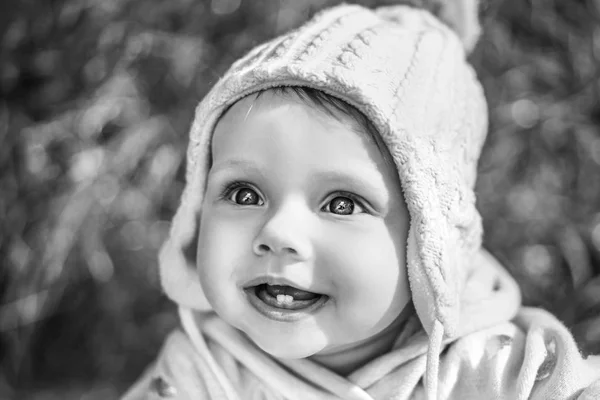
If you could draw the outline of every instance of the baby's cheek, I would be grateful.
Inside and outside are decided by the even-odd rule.
[[[221,258],[239,251],[247,251],[247,248],[251,248],[251,228],[246,218],[241,218],[222,212],[217,209],[210,209],[206,211],[207,215],[201,221],[198,251],[208,254],[213,254],[213,257]]]
[[[243,245],[239,230],[236,230],[234,225],[223,221],[207,219],[201,227],[199,237],[197,260],[197,266],[199,275],[203,285],[207,287],[204,291],[210,291],[215,290],[224,291],[223,287],[233,284],[230,280],[235,268],[239,263],[238,259],[241,258],[241,253]]]
[[[343,248],[338,248],[336,252],[331,252],[328,262],[332,280],[335,284],[336,298],[338,305],[338,310],[347,321],[356,319],[355,323],[372,323],[381,319],[389,313],[393,314],[395,309],[403,306],[408,295],[408,286],[405,275],[404,259],[398,253],[389,236],[376,232],[363,236],[358,240],[347,240]]]
[[[374,234],[364,236],[359,240],[347,241],[343,249],[339,249],[335,264],[339,269],[338,274],[342,275],[339,279],[346,281],[348,285],[352,285],[356,289],[362,289],[362,291],[381,290],[393,286],[392,284],[397,281],[401,271],[400,265],[402,262],[389,238],[384,235]]]

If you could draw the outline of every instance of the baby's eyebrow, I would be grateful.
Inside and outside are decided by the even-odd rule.
[[[261,169],[254,163],[246,160],[238,159],[228,159],[228,160],[215,164],[211,168],[211,173],[219,173],[223,171],[236,169],[240,169],[248,172],[252,172],[261,173]]]
[[[352,167],[346,166],[341,170],[328,170],[316,172],[314,175],[315,180],[327,182],[333,184],[340,182],[348,186],[354,190],[366,193],[383,201],[388,200],[386,195],[387,191],[387,187],[381,174],[372,168],[356,166]],[[386,198],[380,198],[384,195]]]

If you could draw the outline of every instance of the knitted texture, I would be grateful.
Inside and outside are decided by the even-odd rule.
[[[186,257],[188,247],[194,247],[207,173],[210,166],[210,141],[217,120],[229,106],[249,94],[276,86],[302,86],[320,90],[349,103],[366,115],[376,127],[396,164],[411,219],[407,247],[407,266],[413,302],[425,329],[430,332],[436,320],[441,323],[446,337],[452,337],[457,331],[461,289],[470,265],[471,257],[481,246],[481,223],[473,192],[477,162],[487,130],[487,108],[481,87],[466,59],[464,45],[454,32],[428,12],[406,6],[385,7],[372,11],[356,5],[341,5],[322,12],[300,28],[257,47],[235,63],[199,104],[191,130],[187,159],[186,186],[168,238],[160,253],[160,268],[163,287],[167,295],[180,305],[199,310],[209,310],[210,306],[203,296],[193,257]]]

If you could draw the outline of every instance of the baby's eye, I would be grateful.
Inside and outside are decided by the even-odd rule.
[[[254,190],[248,187],[240,187],[238,188],[232,188],[228,195],[228,199],[233,202],[239,205],[249,206],[254,205],[261,205],[264,203],[259,194]]]
[[[352,215],[352,214],[364,212],[363,208],[359,202],[345,196],[336,196],[324,206],[324,211],[330,212],[339,215]]]

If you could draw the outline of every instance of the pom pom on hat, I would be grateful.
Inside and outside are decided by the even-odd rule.
[[[479,4],[479,0],[446,0],[440,10],[438,17],[452,28],[461,40],[468,54],[474,49],[481,33],[481,29],[478,12]]]
[[[481,34],[481,25],[479,19],[479,10],[480,4],[479,0],[407,0],[402,2],[404,4],[428,10],[433,16],[445,23],[448,27],[452,29],[462,42],[466,52],[469,53],[473,50]],[[385,18],[391,19],[404,24],[408,23],[404,10],[395,5],[391,6],[381,7],[377,9],[378,14]]]
[[[472,0],[449,1],[439,10],[440,16],[449,18],[445,24],[429,12],[406,6],[385,7],[374,11],[355,5],[341,5],[324,11],[296,30],[257,47],[235,63],[198,106],[190,137],[185,190],[168,239],[160,253],[161,280],[166,294],[180,305],[199,310],[211,310],[203,294],[193,256],[186,256],[186,249],[194,247],[206,177],[209,167],[210,141],[216,122],[229,106],[249,94],[277,86],[303,86],[321,90],[354,106],[373,122],[396,164],[411,219],[407,247],[407,266],[413,301],[424,328],[431,334],[453,336],[457,331],[461,291],[472,254],[480,249],[481,241],[481,220],[475,206],[474,186],[477,162],[487,130],[487,108],[481,87],[465,58],[465,50],[473,48],[479,28],[456,25],[458,17],[471,22],[476,21],[476,2]],[[458,35],[447,26],[460,26],[464,28]]]

